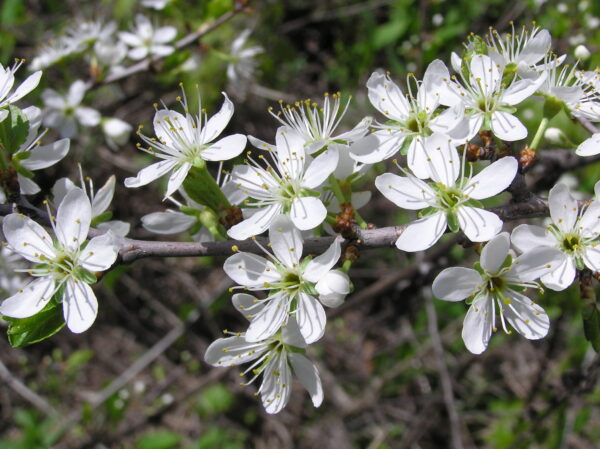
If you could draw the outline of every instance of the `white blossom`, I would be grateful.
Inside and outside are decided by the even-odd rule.
[[[537,247],[550,247],[559,249],[564,255],[564,261],[552,271],[542,277],[541,281],[549,288],[553,290],[564,290],[572,284],[576,276],[576,270],[586,267],[594,271],[600,271],[600,247],[597,240],[600,235],[600,202],[596,200],[589,203],[579,211],[577,200],[572,195],[567,186],[563,184],[556,184],[550,191],[548,201],[550,211],[551,223],[545,228],[533,225],[525,224],[517,226],[512,233],[512,242],[517,249],[522,252],[527,252]]]
[[[86,91],[86,83],[80,79],[70,85],[67,95],[63,95],[50,88],[45,89],[42,93],[42,98],[45,105],[43,112],[43,122],[45,126],[58,129],[62,138],[71,138],[77,135],[78,124],[85,127],[91,127],[100,124],[101,114],[95,109],[80,105],[83,99]]]
[[[482,251],[479,270],[460,267],[447,268],[440,273],[433,282],[433,292],[438,298],[448,301],[459,301],[466,299],[470,306],[463,324],[462,338],[468,350],[475,354],[481,354],[487,347],[492,333],[496,331],[497,314],[505,332],[511,334],[506,322],[525,338],[532,340],[543,338],[547,334],[549,327],[549,318],[543,309],[523,293],[523,288],[539,288],[535,280],[552,270],[562,261],[562,255],[558,250],[547,247],[535,248],[514,259],[510,253],[510,242],[508,233],[501,233],[488,242]]]
[[[249,198],[245,203],[245,220],[228,229],[228,235],[235,239],[242,240],[264,232],[279,214],[289,214],[295,226],[301,230],[310,230],[321,224],[326,217],[327,211],[316,189],[322,185],[337,166],[339,156],[336,148],[329,148],[313,159],[305,154],[304,139],[292,129],[280,127],[276,133],[276,149],[265,143],[263,148],[267,151],[266,155],[259,154],[258,158],[265,163],[265,168],[249,157],[248,164],[235,166],[232,172],[232,180]]]
[[[247,382],[241,385],[248,385],[252,383],[262,374],[262,381],[257,394],[260,394],[262,403],[267,413],[272,414],[280,412],[287,404],[291,395],[292,375],[295,375],[303,386],[309,393],[314,406],[319,408],[323,399],[323,391],[318,371],[311,361],[303,355],[306,344],[299,331],[295,320],[292,316],[288,321],[288,325],[275,335],[259,341],[248,342],[244,333],[233,334],[231,337],[218,339],[209,346],[205,354],[205,361],[211,365],[225,367],[238,365],[253,362],[241,375],[252,373],[253,377]],[[249,295],[239,294],[238,298],[239,304],[251,302],[251,298],[244,298]]]
[[[397,240],[396,245],[399,249],[411,252],[424,250],[434,245],[449,225],[454,232],[460,228],[471,241],[478,242],[488,241],[501,230],[502,222],[497,215],[482,208],[477,201],[497,195],[509,186],[517,172],[518,166],[517,160],[512,157],[504,157],[488,166],[475,176],[466,176],[463,159],[462,165],[456,149],[446,135],[434,134],[426,140],[424,147],[428,157],[428,165],[431,178],[433,182],[428,184],[407,172],[405,177],[387,173],[376,177],[375,185],[384,196],[401,208],[413,210],[429,209],[430,214],[408,225]]]
[[[337,237],[324,253],[307,262],[307,259],[301,260],[303,241],[300,232],[287,216],[281,215],[274,220],[269,229],[270,247],[274,254],[265,251],[266,258],[255,254],[240,252],[229,257],[224,263],[224,271],[246,291],[269,290],[269,295],[265,300],[254,299],[251,306],[243,308],[245,315],[251,322],[246,335],[248,341],[259,341],[274,335],[288,320],[292,316],[296,317],[302,335],[308,344],[320,339],[324,333],[326,321],[325,311],[321,303],[313,296],[319,293],[314,287],[317,282],[327,276],[342,254],[340,241]],[[333,279],[325,282],[330,288],[335,288],[335,293],[341,293]],[[332,293],[325,290],[325,295]]]
[[[108,270],[116,259],[118,251],[111,233],[104,234],[86,242],[91,220],[91,204],[82,189],[75,189],[68,193],[58,207],[56,219],[51,222],[56,237],[54,241],[45,229],[29,218],[20,214],[11,214],[4,219],[3,230],[10,249],[37,265],[25,271],[35,279],[0,305],[0,314],[15,318],[26,318],[34,315],[42,310],[57,293],[55,300],[62,304],[63,314],[68,327],[72,332],[79,333],[88,329],[96,318],[98,307],[97,299],[89,284],[96,282],[95,272]]]
[[[425,152],[423,148],[424,140],[433,133],[444,133],[457,142],[464,142],[467,137],[467,127],[464,119],[464,106],[460,103],[449,109],[442,111],[438,108],[442,102],[440,95],[444,78],[448,72],[441,60],[435,60],[428,67],[421,82],[417,81],[411,74],[407,81],[408,95],[404,94],[400,89],[388,76],[376,72],[372,74],[367,83],[368,93],[371,102],[389,121],[376,124],[377,131],[350,146],[351,155],[356,161],[372,164],[393,156],[400,150],[406,155],[409,168],[420,179],[428,176]],[[416,92],[412,92],[411,83],[416,84]]]
[[[194,166],[204,166],[205,161],[223,161],[231,159],[239,155],[246,145],[247,139],[244,135],[236,134],[225,137],[213,142],[223,131],[229,122],[233,114],[234,106],[224,92],[225,99],[220,111],[209,119],[198,98],[199,107],[197,116],[190,114],[186,97],[177,97],[184,109],[185,115],[166,108],[157,110],[154,117],[154,132],[158,138],[149,138],[138,131],[138,135],[147,144],[148,148],[137,147],[162,160],[141,170],[136,177],[130,177],[125,180],[125,186],[132,188],[143,186],[172,171],[165,196],[170,197],[183,183],[190,169]]]
[[[490,129],[499,138],[506,141],[514,141],[524,139],[527,135],[527,129],[515,115],[513,106],[518,104],[535,93],[547,78],[547,71],[543,72],[534,79],[514,79],[507,87],[504,82],[502,74],[504,68],[487,55],[474,54],[470,62],[468,79],[460,72],[464,86],[456,81],[456,77],[444,76],[447,89],[441,94],[440,103],[450,106],[464,104],[468,118],[469,138],[473,137],[480,129]]]
[[[178,30],[171,26],[166,26],[155,29],[148,18],[138,13],[135,19],[135,29],[131,32],[118,32],[119,39],[131,48],[128,53],[129,58],[135,60],[139,60],[149,56],[166,56],[174,52],[174,47],[167,44],[175,39]]]
[[[342,108],[340,92],[330,95],[325,93],[322,105],[308,99],[283,106],[280,101],[280,111],[274,113],[272,108],[269,109],[270,114],[278,120],[283,126],[291,128],[304,140],[306,153],[313,154],[332,143],[340,143],[349,144],[363,137],[367,133],[372,120],[369,116],[364,119],[351,130],[340,134],[334,135],[348,108],[351,97]]]
[[[120,146],[125,145],[128,140],[132,130],[133,129],[131,125],[123,120],[113,117],[108,118],[102,118],[101,123],[102,129],[109,147],[114,151],[118,150]]]
[[[245,96],[248,85],[252,82],[258,63],[256,56],[264,52],[263,46],[255,46],[245,47],[246,42],[252,31],[251,29],[246,29],[233,41],[230,50],[229,61],[226,72],[228,80],[235,94],[242,98]]]

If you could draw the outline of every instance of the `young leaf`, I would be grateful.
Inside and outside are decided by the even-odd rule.
[[[14,154],[25,141],[27,137],[29,129],[29,122],[27,118],[20,109],[12,105],[8,105],[9,116],[0,123],[0,145],[4,148],[5,154],[10,155]]]
[[[55,301],[50,301],[43,310],[31,317],[19,319],[4,317],[9,323],[9,327],[7,333],[9,342],[12,347],[18,348],[42,341],[52,336],[62,329],[65,325],[62,309]]]

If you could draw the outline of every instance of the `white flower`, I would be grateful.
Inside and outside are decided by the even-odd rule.
[[[470,72],[467,80],[460,71],[464,86],[460,84],[448,75],[444,79],[448,88],[440,97],[440,103],[451,106],[463,103],[466,108],[466,113],[469,123],[469,138],[473,137],[481,128],[490,129],[499,138],[506,141],[514,141],[524,139],[527,135],[527,129],[513,113],[512,106],[517,105],[530,96],[542,85],[547,78],[547,71],[542,72],[536,79],[524,79],[516,80],[516,77],[507,87],[503,82],[502,72],[504,68],[487,55],[474,54],[470,62]]]
[[[247,341],[258,341],[272,336],[287,322],[290,316],[295,316],[302,335],[307,343],[313,343],[322,337],[325,329],[326,317],[324,308],[314,296],[318,293],[315,289],[315,284],[329,273],[340,257],[341,251],[340,241],[337,237],[324,253],[306,263],[306,259],[301,261],[303,242],[301,234],[294,226],[288,217],[281,215],[274,220],[269,229],[270,246],[274,254],[265,251],[268,259],[254,254],[241,252],[229,257],[224,263],[224,271],[245,290],[255,291],[260,290],[268,290],[271,294],[264,300],[254,300],[254,305],[243,309],[251,323],[246,334]],[[333,281],[326,283],[333,285]]]
[[[77,132],[77,123],[85,127],[91,127],[99,124],[101,117],[99,112],[89,107],[81,106],[86,90],[85,82],[81,80],[77,80],[71,85],[67,94],[62,95],[52,89],[47,88],[42,93],[42,98],[45,104],[43,122],[45,126],[58,129],[62,138],[71,138],[76,136]]]
[[[32,74],[27,78],[11,93],[15,80],[14,74],[19,68],[23,64],[24,60],[17,60],[11,68],[4,68],[0,63],[0,122],[6,118],[9,112],[8,111],[7,106],[14,103],[22,98],[37,87],[41,78],[42,72],[38,71]]]
[[[17,293],[26,283],[26,281],[21,274],[14,271],[19,269],[24,268],[25,264],[22,257],[17,253],[3,246],[0,250],[0,294],[7,296]]]
[[[77,48],[82,51],[100,41],[105,41],[110,40],[116,30],[117,26],[115,22],[111,21],[105,24],[100,20],[95,21],[77,21],[76,25],[68,29],[62,39],[70,43],[72,48]]]
[[[10,249],[37,265],[27,270],[35,279],[16,294],[5,300],[0,306],[0,314],[15,318],[24,318],[32,316],[41,311],[57,293],[56,301],[62,302],[65,321],[72,332],[79,333],[88,329],[96,318],[98,306],[96,297],[88,284],[96,282],[95,272],[107,270],[116,260],[118,249],[110,233],[99,236],[86,243],[86,239],[91,220],[91,205],[84,192],[78,188],[67,194],[59,206],[53,227],[56,238],[55,242],[45,229],[29,218],[19,214],[11,214],[4,219],[3,230]]]
[[[169,55],[174,52],[174,47],[166,44],[172,41],[177,36],[177,30],[171,26],[166,26],[155,29],[149,19],[139,13],[135,19],[136,24],[134,32],[118,32],[119,39],[132,48],[128,51],[128,57],[134,60],[139,60],[149,56],[158,56],[160,57]]]
[[[61,38],[58,38],[49,42],[45,43],[37,50],[36,55],[32,60],[29,66],[30,70],[37,70],[44,69],[62,60],[67,57],[80,51],[79,47],[74,47],[72,42]]]
[[[567,186],[563,184],[556,184],[550,191],[548,201],[551,219],[551,223],[545,228],[538,226],[523,224],[515,228],[512,234],[512,240],[515,247],[522,252],[528,252],[533,248],[545,246],[559,249],[564,255],[564,261],[552,271],[541,278],[544,285],[553,290],[563,290],[570,286],[576,277],[576,269],[587,267],[593,271],[600,271],[600,247],[598,241],[600,230],[600,203],[597,199],[579,211],[577,201],[572,195]]]
[[[399,151],[407,155],[408,166],[418,178],[424,178],[428,176],[425,152],[423,148],[425,138],[435,132],[444,133],[458,142],[467,139],[466,123],[463,119],[464,107],[461,103],[453,108],[440,112],[438,108],[440,104],[440,92],[447,69],[440,60],[435,60],[428,67],[421,82],[410,75],[407,82],[409,90],[406,96],[388,76],[376,72],[372,74],[367,83],[369,98],[374,107],[390,120],[376,125],[377,131],[358,141],[350,147],[351,156],[356,160],[365,163],[376,163],[393,156]],[[411,90],[411,80],[417,87],[416,93]]]
[[[104,67],[108,67],[110,73],[115,73],[125,68],[119,65],[127,55],[127,46],[121,41],[103,40],[101,41],[97,41],[94,45],[93,50],[97,63]]]
[[[255,57],[265,51],[261,46],[253,46],[246,48],[243,48],[252,30],[247,28],[234,40],[231,46],[230,53],[229,62],[227,66],[227,77],[236,94],[242,97],[245,95],[248,85],[252,80],[258,63]]]
[[[109,147],[115,151],[119,149],[119,147],[124,145],[129,139],[130,134],[132,130],[132,126],[128,123],[118,118],[113,117],[111,118],[106,118],[101,120],[101,126]]]
[[[304,140],[306,153],[311,154],[316,153],[324,147],[334,142],[341,143],[352,143],[366,134],[372,121],[370,117],[364,119],[350,131],[333,136],[335,131],[347,111],[351,98],[349,98],[344,107],[340,110],[341,100],[340,92],[330,95],[325,93],[322,107],[310,99],[299,101],[292,105],[284,105],[280,102],[280,110],[276,115],[270,107],[269,113],[278,120],[283,126],[291,128]]]
[[[265,169],[249,157],[249,160],[253,165],[236,165],[232,172],[232,180],[250,199],[244,203],[252,209],[243,209],[248,217],[228,230],[228,235],[234,239],[241,240],[264,232],[279,214],[289,214],[295,226],[301,230],[310,230],[321,224],[328,212],[315,189],[322,185],[337,166],[339,152],[334,148],[329,148],[313,160],[308,160],[309,156],[305,155],[304,140],[293,130],[282,127],[277,130],[275,150],[265,142],[264,149],[268,152],[267,156],[259,155],[259,159],[267,164]]]
[[[242,374],[254,373],[251,380],[242,385],[252,384],[262,373],[262,382],[258,392],[261,396],[262,403],[267,413],[272,414],[280,412],[287,404],[291,395],[292,373],[309,393],[314,406],[319,408],[323,399],[323,391],[318,371],[311,361],[302,354],[306,344],[300,334],[294,318],[290,318],[286,327],[280,332],[273,336],[257,342],[248,342],[242,332],[231,337],[218,339],[209,346],[205,354],[205,361],[211,365],[225,367],[238,365],[253,362]],[[239,298],[240,304],[253,299]]]
[[[101,230],[110,230],[116,235],[122,237],[126,236],[129,232],[130,228],[130,224],[119,220],[113,220],[109,221],[113,214],[108,210],[113,198],[115,189],[116,181],[115,175],[111,175],[103,186],[95,192],[93,182],[89,177],[85,178],[84,177],[80,166],[80,179],[81,187],[88,197],[91,203],[91,216],[92,220],[91,225],[96,227]],[[69,178],[62,178],[57,180],[52,189],[53,198],[54,204],[60,204],[67,193],[78,188]]]
[[[319,294],[319,300],[325,305],[329,307],[337,307],[342,304],[345,298],[350,292],[350,280],[347,274],[340,270],[337,269],[329,271],[317,281],[315,288]]]
[[[454,267],[443,270],[433,282],[433,292],[438,298],[448,301],[459,301],[466,299],[470,306],[463,324],[462,338],[468,350],[477,355],[485,351],[492,333],[496,331],[496,318],[499,314],[502,327],[506,333],[511,333],[506,324],[507,321],[515,330],[526,338],[533,340],[542,338],[547,334],[549,327],[549,318],[542,308],[521,292],[527,287],[536,288],[540,287],[535,280],[552,270],[562,259],[560,252],[553,248],[539,247],[521,255],[513,260],[510,254],[510,241],[507,233],[501,233],[488,242],[481,252],[480,271],[461,267]]]
[[[165,196],[170,197],[183,183],[190,169],[194,166],[204,166],[206,161],[223,161],[231,159],[239,155],[246,145],[247,139],[244,135],[238,134],[230,135],[212,143],[222,132],[229,122],[233,114],[234,106],[224,92],[225,99],[220,111],[209,119],[199,103],[198,115],[192,116],[189,111],[185,94],[182,101],[178,96],[186,115],[165,108],[157,111],[154,117],[154,129],[157,139],[148,137],[138,132],[143,141],[150,146],[146,149],[138,147],[162,160],[143,169],[136,176],[125,179],[125,186],[131,188],[143,186],[172,171]]]
[[[46,168],[52,166],[65,157],[69,150],[70,144],[69,139],[65,138],[49,144],[41,145],[41,140],[46,131],[38,134],[42,114],[39,108],[32,106],[23,110],[24,115],[26,116],[29,122],[29,126],[28,135],[25,141],[20,147],[15,154],[19,164],[27,170],[34,171]],[[17,174],[21,193],[27,195],[31,195],[39,192],[40,188],[34,181],[18,172]],[[23,158],[21,157],[28,153],[27,157]]]
[[[407,173],[405,178],[390,173],[386,173],[376,178],[375,184],[384,196],[401,208],[415,210],[430,208],[431,214],[408,225],[397,240],[396,245],[399,249],[411,252],[424,250],[435,244],[449,225],[452,231],[457,231],[459,227],[471,241],[480,242],[489,240],[501,230],[502,222],[496,214],[483,209],[477,201],[497,195],[509,186],[517,172],[518,162],[514,157],[504,157],[488,166],[472,178],[466,176],[463,162],[463,169],[456,149],[446,135],[434,134],[426,140],[424,147],[427,153],[430,176],[434,182],[429,184]]]
[[[512,71],[516,72],[521,76],[527,78],[537,77],[539,72],[545,69],[547,65],[535,66],[547,56],[551,49],[552,43],[550,34],[547,30],[534,27],[530,31],[523,27],[520,33],[515,32],[513,25],[512,33],[507,33],[502,36],[494,29],[490,30],[487,43],[488,49],[488,54],[496,64],[504,68],[505,72]],[[562,56],[561,61],[565,59]]]

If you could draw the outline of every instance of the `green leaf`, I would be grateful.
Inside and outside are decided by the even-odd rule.
[[[113,215],[111,211],[106,211],[93,218],[91,224],[92,226],[96,226],[98,224],[103,223],[110,220],[111,219]]]
[[[25,141],[27,137],[29,129],[29,123],[27,118],[20,109],[12,105],[8,105],[9,113],[8,117],[0,123],[0,143],[4,149],[5,153],[10,155],[14,154]]]
[[[181,440],[181,436],[176,433],[168,431],[156,431],[147,433],[139,439],[136,445],[137,449],[171,449],[177,446]]]
[[[231,206],[229,202],[205,166],[203,167],[192,167],[189,172],[183,184],[185,191],[192,200],[198,203],[206,206],[217,212],[225,209]]]
[[[9,342],[11,346],[16,348],[25,346],[42,341],[52,336],[62,329],[65,325],[61,307],[52,299],[42,311],[31,317],[19,319],[4,317],[9,323],[9,327],[7,333]]]

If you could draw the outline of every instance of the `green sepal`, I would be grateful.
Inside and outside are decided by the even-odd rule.
[[[553,96],[546,96],[543,109],[543,117],[550,119],[557,115],[566,105],[563,101]]]
[[[190,170],[183,184],[185,191],[192,200],[198,203],[206,206],[217,212],[228,208],[232,206],[206,167],[198,167],[194,166]]]
[[[42,341],[52,336],[61,330],[65,325],[62,309],[53,299],[42,310],[35,315],[27,318],[19,319],[4,317],[9,323],[7,334],[9,343],[13,348],[19,348]]]
[[[476,297],[477,296],[471,295],[466,298],[465,297],[465,302],[467,305],[471,305]]]
[[[20,109],[12,105],[8,105],[9,115],[0,124],[0,143],[4,150],[5,154],[10,155],[14,154],[26,140],[29,132],[29,120]]]
[[[95,274],[87,270],[82,267],[77,267],[75,270],[75,277],[79,280],[91,285],[97,282],[97,278],[96,278]]]
[[[574,260],[577,270],[581,271],[585,269],[586,267],[581,257],[575,257]]]
[[[111,211],[106,211],[92,219],[91,224],[92,226],[96,226],[98,224],[103,223],[108,221],[112,218],[113,214]]]
[[[513,259],[513,258],[511,254],[508,254],[502,265],[500,269],[505,268],[509,268],[511,265],[512,267]]]
[[[318,292],[315,287],[315,284],[314,284],[310,282],[306,282],[302,287],[304,291],[305,292],[310,295],[315,296],[319,295],[318,294]]]
[[[179,207],[180,211],[181,212],[189,216],[197,217],[199,215],[200,211],[199,209],[193,207],[187,206],[183,206],[183,205]]]
[[[447,218],[448,228],[449,228],[451,232],[458,232],[460,228],[459,224],[458,217],[455,212],[449,212],[446,214]]]
[[[300,192],[300,196],[305,197],[320,197],[320,193],[318,191],[310,189],[304,188],[302,188]]]
[[[309,256],[303,258],[300,263],[300,270],[303,272],[306,268],[307,266],[313,258],[309,254]]]
[[[438,209],[434,207],[428,207],[424,209],[423,209],[417,213],[418,218],[422,218],[430,216],[440,211]]]
[[[301,354],[305,354],[306,353],[306,349],[293,346],[289,345],[286,344],[286,350],[289,352]]]
[[[476,271],[482,275],[485,273],[485,272],[481,265],[480,261],[476,261],[473,265],[473,267]]]
[[[408,152],[408,150],[412,142],[413,138],[412,136],[410,137],[405,138],[399,150],[401,155],[406,156]]]
[[[21,165],[20,161],[19,161],[13,157],[13,167],[15,168],[16,172],[25,177],[31,180],[34,176],[34,174],[30,171]]]

